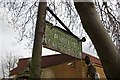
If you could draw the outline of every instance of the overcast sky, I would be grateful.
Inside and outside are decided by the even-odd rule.
[[[5,56],[6,55],[11,53],[15,55],[25,57],[23,58],[31,57],[32,55],[32,50],[28,49],[28,47],[27,49],[25,45],[27,41],[28,40],[25,40],[19,43],[15,44],[13,43],[17,41],[16,37],[20,36],[18,34],[18,32],[14,32],[16,31],[11,27],[13,26],[7,26],[9,25],[7,19],[8,17],[9,19],[9,15],[5,13],[3,8],[0,8],[0,46],[1,44],[0,49],[0,58]],[[92,55],[96,56],[96,54],[93,48],[89,48],[89,44],[88,46],[89,39],[87,39],[87,41],[83,43],[81,44],[83,44],[83,48],[82,50],[87,53]],[[59,54],[58,52],[52,51],[48,49],[43,48],[42,53],[42,55],[46,55]],[[0,73],[0,78],[1,76],[1,71]]]
[[[2,56],[6,54],[11,53],[21,56],[26,57],[31,57],[31,55],[32,53],[30,49],[26,49],[26,45],[25,47],[26,42],[24,39],[24,41],[17,44],[12,45],[14,44],[13,43],[17,41],[15,38],[15,37],[19,36],[17,31],[16,33],[12,27],[8,27],[8,23],[7,22],[6,17],[10,17],[8,15],[4,13],[4,9],[2,8],[0,8],[0,46],[1,44],[0,49],[0,56]],[[87,41],[83,43],[83,51],[89,53],[87,54],[95,55],[96,57],[96,52],[92,49],[94,48],[89,48],[88,41],[89,43],[89,39],[87,39]],[[50,51],[47,49],[43,49],[43,55],[45,55],[54,54],[55,52]],[[119,10],[120,12],[120,9]]]
[[[16,33],[12,27],[8,27],[7,24],[6,20],[4,21],[5,20],[0,20],[0,25],[1,23],[0,28],[0,45],[1,43],[0,50],[0,56],[4,55],[5,54],[11,53],[19,55],[25,57],[31,57],[31,50],[30,49],[26,49],[26,45],[25,47],[26,42],[25,41],[23,42],[17,43],[19,44],[15,44],[13,43],[17,41],[16,37],[19,36],[17,31]],[[94,54],[92,49],[91,51],[89,48],[89,47],[86,42],[84,43],[83,44],[83,51],[85,51],[85,52]],[[50,53],[47,49],[43,49],[43,55],[46,55],[55,53],[56,52],[52,52]]]
[[[21,56],[25,58],[27,57],[31,57],[32,55],[32,53],[30,49],[26,49],[26,45],[25,47],[26,42],[24,41],[25,42],[21,42],[17,44],[12,45],[14,44],[13,43],[17,40],[14,38],[18,36],[18,33],[16,32],[14,32],[13,28],[7,26],[7,25],[6,21],[2,20],[0,20],[0,46],[1,44],[0,49],[0,57],[4,57],[6,54],[13,53],[14,55]],[[88,43],[86,42],[84,43],[83,44],[83,51],[88,53],[88,54],[96,56],[96,53],[94,53],[94,50],[89,48]],[[47,55],[56,54],[60,54],[58,53],[44,48],[43,51],[42,55]],[[0,72],[0,76],[1,78],[1,74]],[[1,19],[1,15],[0,17]]]
[[[9,15],[5,13],[3,8],[0,8],[0,45],[1,43],[0,50],[0,56],[2,56],[6,54],[13,53],[13,54],[25,57],[31,57],[32,53],[30,49],[26,49],[26,46],[25,45],[27,41],[25,41],[25,40],[17,44],[15,44],[13,43],[17,41],[17,39],[15,38],[19,36],[17,31],[16,33],[15,30],[11,27],[13,26],[7,26],[9,25],[7,19],[8,17],[9,19]],[[88,40],[84,43],[83,44],[83,51],[88,53],[89,54],[96,55],[94,52],[93,48],[90,49],[88,45],[89,40],[87,39]],[[47,49],[43,49],[43,55],[56,54],[56,52],[50,51]]]
[[[25,47],[26,41],[21,42],[17,44],[14,44],[14,42],[18,41],[14,38],[18,36],[19,36],[17,31],[16,33],[12,27],[8,27],[8,24],[6,19],[7,15],[7,14],[4,13],[4,9],[0,8],[0,57],[7,55],[5,54],[14,53],[12,54],[24,57],[31,57],[32,53],[30,49],[26,49],[26,45]],[[97,55],[95,51],[94,52],[93,48],[89,48],[88,41],[89,43],[89,39],[87,39],[87,41],[83,43],[83,51],[91,55],[97,56],[95,55]],[[45,55],[58,54],[58,53],[44,48],[43,50],[43,54],[41,55]],[[1,78],[1,74],[0,72],[0,76]],[[117,0],[119,1],[120,1],[120,0]],[[120,12],[120,9],[119,10]]]
[[[0,8],[0,46],[1,44],[0,49],[0,58],[5,56],[7,54],[11,53],[15,55],[21,56],[26,58],[27,57],[31,57],[32,55],[32,50],[31,50],[27,48],[26,47],[25,45],[27,41],[25,41],[25,40],[19,43],[15,44],[13,43],[17,41],[16,37],[20,36],[18,34],[18,32],[15,32],[13,28],[9,26],[7,25],[9,25],[6,18],[7,18],[10,16],[8,15],[5,13],[4,14],[4,9],[2,8]],[[85,52],[92,55],[96,56],[96,54],[93,48],[90,48],[88,44],[89,40],[88,38],[87,41],[81,44],[83,44],[83,52]],[[43,55],[59,54],[57,52],[53,51],[43,48],[42,56]],[[1,72],[0,75],[1,77]]]

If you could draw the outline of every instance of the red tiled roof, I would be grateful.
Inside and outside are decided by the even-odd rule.
[[[23,59],[19,59],[18,65],[19,66],[10,71],[10,76],[18,73],[19,72],[20,72],[25,69],[28,63],[28,60],[31,58],[21,58]]]
[[[42,68],[43,68],[55,65],[61,64],[67,62],[73,61],[76,60],[80,60],[77,58],[73,57],[66,54],[56,54],[56,55],[42,56],[42,61],[41,59],[42,66],[41,64]],[[18,73],[24,70],[28,64],[29,61],[27,61],[31,58],[21,58],[23,59],[19,59],[18,67],[17,67],[12,70],[11,69],[10,76]],[[82,57],[84,60],[85,56],[89,56],[92,62],[97,64],[101,65],[101,63],[99,59],[89,55],[85,53],[84,54],[83,52]]]
[[[75,60],[79,60],[77,58],[64,54],[57,54],[55,55],[43,56],[41,62],[42,60],[42,68],[43,68],[55,65],[61,64],[67,62],[69,62]]]
[[[77,60],[77,58],[72,57],[65,54],[56,54],[56,55],[42,56],[42,61],[41,59],[42,66],[41,64],[42,68],[43,68],[55,65],[64,63],[70,61]],[[18,67],[17,67],[10,71],[10,76],[18,73],[24,70],[28,64],[29,61],[27,61],[31,58],[21,58],[23,59],[19,59]]]

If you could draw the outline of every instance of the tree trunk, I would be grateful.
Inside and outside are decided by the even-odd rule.
[[[115,80],[118,80],[119,79],[119,76],[118,72],[120,72],[120,67],[117,65],[120,64],[120,54],[118,54],[118,51],[112,41],[108,34],[104,28],[103,24],[101,22],[98,14],[95,7],[93,2],[76,2],[74,3],[77,11],[80,16],[83,26],[83,27],[89,36],[93,43],[97,51],[97,53],[100,59],[103,66],[103,68],[107,78],[109,79],[118,78],[118,79]]]
[[[37,17],[36,25],[35,34],[34,42],[32,56],[31,64],[30,69],[30,79],[33,80],[35,80],[32,78],[40,79],[41,71],[41,61],[42,47],[42,43],[43,37],[45,30],[46,23],[45,19],[46,15],[46,11],[47,3],[45,2],[39,2],[38,10]]]

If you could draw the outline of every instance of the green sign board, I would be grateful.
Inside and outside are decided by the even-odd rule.
[[[54,26],[50,23],[47,23],[45,33],[45,37],[43,46],[50,49],[55,50],[53,51],[58,51],[58,52],[70,55],[74,57],[81,58],[82,56],[81,57],[82,53],[81,55],[82,52],[82,48],[81,50],[82,46],[82,42],[81,41],[77,39],[73,36],[67,33],[68,32],[56,26]]]

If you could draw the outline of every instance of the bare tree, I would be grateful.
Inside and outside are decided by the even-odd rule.
[[[120,39],[119,41],[120,37],[119,39],[120,35],[120,21],[118,19],[119,15],[118,17],[118,10],[117,10],[119,5],[118,2],[118,0],[116,0],[116,2],[112,0],[108,0],[106,3],[104,0],[102,2],[98,2],[94,3],[96,4],[96,7],[99,13],[100,17],[101,20],[105,28],[109,34],[112,39],[112,40],[116,46],[119,52],[120,50]]]
[[[23,41],[25,39],[29,39],[30,42],[27,43],[27,47],[29,46],[30,49],[32,49],[33,45],[32,45],[34,40],[35,30],[36,21],[37,17],[38,1],[38,0],[31,1],[33,0],[26,1],[20,2],[18,1],[20,0],[15,0],[13,1],[9,0],[7,1],[1,0],[1,7],[4,7],[7,14],[8,14],[12,17],[7,18],[9,25],[10,26],[14,28],[14,30],[18,31],[19,33],[19,37],[17,37],[17,42]],[[74,4],[70,1],[72,0],[67,0],[58,2],[54,0],[48,0],[47,4],[54,13],[62,20],[63,20],[64,23],[73,33],[81,38],[82,31],[80,27],[77,27],[81,25],[80,21],[79,23],[79,18],[77,12],[75,11],[75,7],[73,6]],[[46,20],[54,24],[54,25],[58,25],[61,26],[57,20],[55,20],[55,19],[47,10]]]
[[[1,6],[3,6],[7,12],[7,13],[11,15],[11,18],[8,18],[8,23],[10,23],[13,28],[19,32],[18,42],[21,41],[22,41],[26,38],[29,39],[29,42],[27,42],[27,46],[31,46],[29,47],[32,48],[34,39],[36,20],[38,4],[38,0],[30,1],[26,1],[20,2],[19,0],[15,0],[11,2],[11,0],[6,1],[2,0],[4,1],[1,0]],[[79,17],[76,11],[74,6],[73,1],[69,0],[63,0],[56,2],[58,1],[52,0],[48,0],[47,4],[50,8],[64,23],[74,34],[81,38],[83,32],[82,27],[78,27],[83,25],[81,23]],[[95,0],[96,7],[98,12],[100,13],[100,18],[106,30],[107,30],[111,37],[113,41],[116,45],[119,50],[119,46],[120,40],[117,40],[120,38],[118,38],[120,34],[119,35],[120,30],[119,27],[119,23],[117,19],[117,14],[116,10],[118,6],[118,3],[112,3],[112,0],[108,0],[105,4],[104,0],[100,2],[98,1],[100,0]],[[47,12],[46,19],[47,20],[55,25],[57,25],[62,26],[56,20],[49,12]],[[29,26],[30,25],[32,26]]]
[[[22,2],[20,3],[16,0],[13,2],[5,2],[3,5],[4,7],[8,9],[8,11],[6,11],[12,15],[12,20],[11,18],[12,24],[13,26],[14,24],[14,28],[19,31],[20,35],[19,41],[21,41],[25,38],[30,39],[31,43],[27,45],[31,45],[34,40],[34,35],[36,18],[37,14],[38,4],[37,0],[30,4],[30,2]],[[60,2],[55,2],[55,0],[50,0],[50,2],[48,2],[48,5],[60,19],[64,20],[63,21],[74,34],[74,29],[77,30],[79,29],[80,31],[81,22],[77,13],[74,6],[73,1],[68,0],[64,1],[61,0]],[[119,26],[119,22],[117,21],[115,13],[111,4],[113,3],[109,2],[107,3],[112,3],[109,5],[103,2],[102,3],[97,0],[96,1],[96,5],[95,9],[97,9],[100,14],[99,15],[101,20],[103,24],[102,28],[103,27],[105,27],[105,28],[111,36],[111,37],[113,40],[113,42],[117,42],[118,44],[115,46],[119,47],[119,37],[118,39],[120,32]],[[54,25],[61,25],[53,18],[52,17],[48,11],[47,13],[47,17],[45,18],[51,22],[54,22]],[[29,24],[31,24],[32,21],[34,25],[32,27],[28,28]],[[99,56],[101,60],[100,54]],[[103,64],[105,65],[104,62]],[[111,62],[110,64],[112,64]],[[29,4],[31,5],[28,5]],[[99,54],[99,51],[98,53]],[[107,72],[106,73],[107,75]]]
[[[77,11],[78,11],[78,15],[79,14],[84,28],[88,34],[92,41],[97,51],[97,53],[102,63],[106,76],[109,79],[119,79],[119,78],[118,74],[120,69],[119,66],[120,55],[119,55],[117,50],[111,39],[104,28],[102,22],[101,24],[100,18],[96,11],[96,9],[93,2],[75,2],[75,6]]]
[[[3,57],[1,57],[1,65],[0,63],[1,67],[0,65],[2,73],[3,77],[3,78],[8,77],[9,77],[9,74],[11,70],[17,66],[17,61],[18,63],[19,56],[16,56],[11,53],[9,54],[8,54]]]
[[[119,27],[120,23],[117,19],[118,17],[117,13],[118,15],[117,7],[118,9],[118,3],[111,0],[109,0],[106,2],[104,2],[104,0],[100,2],[101,1],[95,0],[95,6],[100,16],[100,18],[104,26],[104,27],[107,31],[112,39],[112,40],[116,46],[118,50],[120,49],[119,46],[120,46],[120,42],[119,38],[120,34],[120,30]],[[62,21],[67,25],[70,30],[74,33],[74,29],[76,28],[80,30],[81,32],[81,34],[78,35],[82,37],[83,33],[82,35],[82,30],[81,31],[79,26],[82,26],[77,13],[76,13],[73,2],[68,0],[69,1],[63,1],[56,3],[53,1],[52,4],[49,5],[49,6],[54,12],[54,14],[55,12],[58,17],[59,15],[59,19],[60,17]],[[50,22],[52,19],[52,22],[56,20],[55,19],[51,17],[50,16],[49,14],[48,14],[50,18],[51,19]],[[93,46],[93,45],[90,41],[88,45],[91,47]],[[60,14],[58,10],[62,11],[61,12]],[[63,20],[70,20],[68,21],[67,22]],[[59,24],[58,23],[57,21],[55,25]],[[62,19],[61,15],[63,16],[64,16]],[[62,12],[67,11],[64,13]],[[67,15],[66,17],[66,12],[67,14]],[[65,14],[65,15],[63,15],[61,14]],[[62,7],[58,7],[61,6],[62,6]],[[64,9],[63,7],[64,6]],[[70,21],[70,24],[69,22]]]

